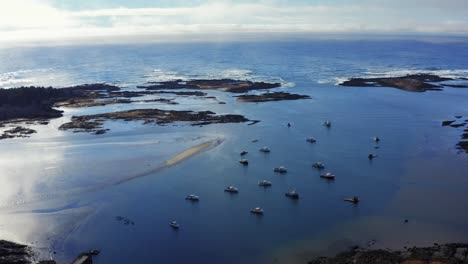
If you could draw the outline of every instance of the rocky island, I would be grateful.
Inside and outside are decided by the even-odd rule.
[[[133,109],[133,110],[113,112],[93,115],[73,116],[71,121],[60,126],[60,130],[72,130],[75,132],[92,132],[98,134],[106,133],[103,129],[103,124],[105,120],[143,121],[145,124],[154,123],[159,125],[163,125],[179,121],[184,122],[190,122],[192,126],[199,126],[220,123],[238,123],[250,121],[250,120],[241,115],[235,115],[231,114],[223,115],[217,115],[213,112],[209,111],[202,111],[198,112],[190,111],[163,110],[159,109]]]
[[[274,92],[270,93],[265,93],[257,95],[252,95],[246,94],[238,96],[235,97],[237,97],[236,101],[241,102],[263,102],[274,101],[289,100],[310,99],[310,96],[306,95],[293,94],[285,92]]]
[[[468,88],[468,85],[461,85],[445,84],[439,85],[433,84],[443,82],[457,80],[453,78],[443,77],[431,74],[413,74],[404,76],[396,77],[388,77],[366,78],[352,78],[339,84],[340,86],[363,87],[391,87],[399,89],[406,91],[414,92],[437,91],[442,90],[443,86],[458,88]]]
[[[178,80],[149,83],[145,86],[136,86],[146,90],[123,90],[119,87],[105,83],[87,84],[61,88],[45,87],[23,87],[7,89],[0,89],[0,126],[22,123],[29,124],[47,124],[49,119],[61,117],[63,112],[59,107],[77,108],[103,106],[115,104],[125,104],[157,102],[167,104],[179,104],[172,98],[168,99],[153,96],[167,94],[172,94],[178,96],[194,96],[209,99],[218,99],[202,91],[178,91],[179,89],[210,90],[217,90],[232,93],[243,93],[255,90],[267,90],[280,87],[281,83],[271,83],[229,79],[202,79],[198,80]],[[89,132],[101,135],[109,130],[103,127],[106,120],[142,121],[146,124],[151,123],[162,125],[179,121],[188,122],[193,126],[220,123],[237,123],[251,121],[242,115],[218,115],[209,111],[179,111],[155,109],[131,109],[133,110],[113,112],[93,115],[73,116],[71,121],[61,125],[58,129],[65,130],[72,130],[76,132]],[[307,99],[311,97],[304,95],[292,94],[284,92],[270,92],[257,95],[249,95],[245,94],[238,96],[237,102],[259,102],[287,100]],[[0,136],[0,140],[17,137],[26,137],[37,131],[16,125],[4,131]],[[137,101],[132,98],[154,95],[147,99]],[[252,121],[250,125],[260,121]],[[222,105],[226,102],[217,102]]]
[[[460,141],[456,144],[456,148],[467,153],[468,153],[468,129],[467,125],[468,123],[468,119],[467,119],[463,121],[463,116],[456,116],[454,117],[458,120],[450,120],[442,121],[442,126],[446,126],[454,128],[464,128],[464,129],[461,136],[460,137]]]
[[[62,111],[53,108],[57,103],[70,100],[79,100],[100,98],[102,92],[106,92],[119,90],[119,87],[105,84],[82,85],[57,89],[50,87],[23,87],[7,89],[0,89],[0,122],[5,123],[6,121],[10,122],[13,120],[41,120],[62,117]]]
[[[244,80],[224,79],[206,79],[188,80],[186,81],[178,79],[180,80],[157,82],[152,82],[147,85],[143,86],[138,86],[136,87],[148,90],[162,90],[183,89],[204,90],[218,90],[226,92],[235,93],[243,93],[254,90],[266,90],[279,87],[282,85],[280,83],[276,83],[256,82]]]

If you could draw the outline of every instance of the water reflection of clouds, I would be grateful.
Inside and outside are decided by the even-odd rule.
[[[0,145],[0,221],[0,236],[4,239],[9,239],[30,244],[37,240],[41,247],[48,247],[53,246],[53,242],[64,238],[65,234],[69,233],[99,205],[93,202],[89,202],[89,190],[93,193],[105,187],[145,173],[162,167],[165,161],[188,148],[214,138],[206,135],[185,133],[161,133],[157,134],[149,134],[113,136],[82,140],[79,136],[56,137],[47,141],[19,140]],[[93,207],[88,207],[88,202]]]

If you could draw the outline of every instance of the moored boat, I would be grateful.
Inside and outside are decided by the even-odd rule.
[[[258,184],[259,186],[268,187],[272,185],[272,183],[268,181],[264,180],[260,181]]]
[[[329,172],[328,172],[324,174],[319,175],[321,176],[319,177],[330,180],[334,180],[335,179],[335,175]]]

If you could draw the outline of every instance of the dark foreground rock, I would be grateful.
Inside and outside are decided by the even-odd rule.
[[[289,100],[310,99],[310,96],[306,95],[293,94],[285,92],[274,92],[272,93],[265,93],[258,95],[248,95],[248,94],[237,96],[237,97],[236,101],[241,102],[263,102],[274,101]]]
[[[343,252],[333,257],[320,257],[307,262],[310,264],[374,264],[395,264],[399,263],[406,264],[445,264],[468,263],[467,255],[468,251],[468,244],[458,243],[451,243],[453,244],[435,245],[431,247],[414,247],[401,251],[379,250],[369,250],[357,247],[355,247],[345,252]]]
[[[33,254],[31,250],[26,246],[3,240],[0,240],[0,264],[15,263],[31,263],[32,256]]]
[[[60,130],[74,130],[74,132],[91,132],[95,133],[103,128],[103,124],[107,120],[142,121],[146,124],[151,123],[162,125],[180,121],[185,122],[190,122],[192,126],[198,126],[219,123],[238,123],[250,121],[242,115],[234,115],[230,114],[224,115],[217,115],[213,112],[209,111],[199,111],[201,112],[187,111],[164,110],[158,109],[136,109],[132,110],[99,114],[93,115],[73,116],[71,121],[60,126]]]
[[[193,89],[195,90],[200,89],[215,90],[219,90],[232,93],[243,93],[254,90],[265,90],[280,87],[281,85],[280,83],[276,83],[256,82],[244,80],[224,79],[202,79],[200,80],[186,80],[188,81],[180,80],[148,83],[148,85],[142,86],[137,86],[137,88],[142,88],[148,90],[161,90],[184,89]]]
[[[27,264],[31,263],[46,264],[56,264],[56,262],[52,260],[47,260],[37,261],[34,253],[32,249],[25,245],[18,244],[10,241],[0,240],[0,264]]]
[[[339,84],[341,86],[366,87],[392,87],[407,91],[414,92],[424,92],[430,90],[434,91],[441,90],[443,86],[437,85],[432,83],[436,83],[453,80],[455,79],[429,74],[414,74],[398,77],[392,77],[370,78],[352,78]]]

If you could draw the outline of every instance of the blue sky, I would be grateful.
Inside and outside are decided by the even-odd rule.
[[[384,34],[441,34],[468,35],[468,0],[394,0],[390,1],[378,0],[308,0],[259,0],[255,1],[203,0],[158,0],[25,0],[5,1],[1,0],[0,5],[0,42],[45,41],[65,39],[124,38],[130,36],[169,36],[174,39],[182,40],[195,36],[247,34],[267,33],[271,34],[294,33],[307,34],[311,33]]]

